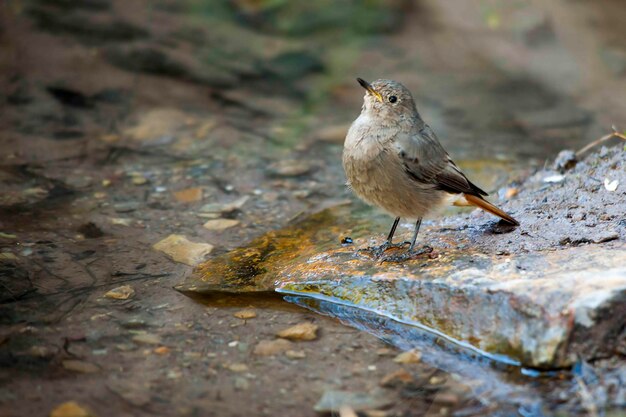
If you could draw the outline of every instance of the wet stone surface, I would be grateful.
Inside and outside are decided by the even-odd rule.
[[[426,326],[460,342],[533,368],[555,369],[571,366],[580,356],[589,359],[613,355],[624,339],[622,318],[626,312],[626,228],[621,225],[626,198],[624,193],[607,187],[595,178],[608,178],[626,185],[626,151],[618,147],[596,153],[563,174],[558,182],[545,182],[554,175],[549,171],[539,171],[520,187],[521,191],[505,206],[522,223],[518,229],[501,226],[484,214],[474,213],[429,225],[423,229],[421,240],[433,247],[433,252],[418,259],[399,263],[386,262],[363,250],[373,243],[366,239],[377,226],[368,221],[367,212],[348,206],[338,206],[307,217],[284,229],[266,234],[247,246],[202,264],[179,290],[196,292],[229,291],[235,292],[269,291],[318,297],[376,312],[403,322]],[[341,236],[351,236],[355,245],[339,245]]]

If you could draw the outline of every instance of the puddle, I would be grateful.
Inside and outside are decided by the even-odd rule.
[[[423,362],[447,373],[459,375],[472,390],[474,396],[486,401],[504,401],[510,404],[516,404],[530,410],[540,410],[541,404],[539,392],[529,383],[536,382],[538,378],[555,377],[559,373],[551,372],[540,372],[524,368],[505,357],[478,351],[470,346],[453,342],[442,334],[393,320],[368,311],[323,300],[299,296],[286,296],[284,300],[320,314],[338,319],[342,323],[368,333],[404,351],[418,349],[421,353]]]

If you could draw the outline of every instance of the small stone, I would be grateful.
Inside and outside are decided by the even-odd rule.
[[[241,390],[241,391],[249,389],[249,383],[247,379],[243,377],[236,377],[234,381],[234,386],[236,390]]]
[[[75,372],[82,373],[94,373],[99,371],[101,369],[97,365],[87,362],[79,360],[65,360],[61,363],[65,369]]]
[[[132,341],[139,344],[153,345],[157,345],[162,344],[161,339],[158,335],[147,333],[143,333],[145,334],[140,334],[133,336]]]
[[[139,186],[140,185],[144,185],[149,181],[144,176],[138,175],[133,175],[131,181],[133,185],[135,185]]]
[[[205,256],[209,254],[213,249],[213,245],[206,243],[197,243],[189,241],[185,236],[173,234],[160,241],[153,246],[155,250],[163,252],[175,261],[186,264],[190,266],[194,266],[204,260]]]
[[[203,197],[203,192],[202,188],[194,187],[195,188],[190,188],[174,192],[174,196],[177,201],[184,203],[191,203],[201,201]]]
[[[328,390],[323,393],[322,397],[314,407],[314,410],[321,413],[329,413],[336,412],[343,407],[348,407],[356,412],[361,411],[379,409],[385,408],[393,404],[394,400],[389,394],[381,390],[377,390],[370,392],[356,392],[337,390]]]
[[[165,355],[169,353],[171,349],[165,346],[161,346],[159,347],[154,349],[154,353],[161,355]]]
[[[50,414],[50,417],[96,417],[92,412],[76,403],[75,401],[69,401],[64,403],[63,403],[53,409]]]
[[[458,395],[452,392],[443,391],[439,391],[435,396],[433,400],[434,404],[453,406],[459,403],[460,399]]]
[[[203,227],[209,230],[213,230],[220,231],[237,225],[240,223],[238,220],[230,219],[217,219],[213,220],[209,220],[205,223],[204,223]]]
[[[515,196],[519,193],[519,188],[515,187],[510,187],[506,189],[504,193],[504,197],[507,199],[509,199]]]
[[[113,206],[114,210],[119,213],[123,213],[132,212],[136,210],[141,206],[138,202],[130,201],[129,202],[125,202],[117,203]]]
[[[207,204],[201,207],[199,211],[206,213],[230,213],[234,211],[239,210],[248,200],[250,196],[243,196],[233,201],[228,203],[213,203]]]
[[[129,226],[132,224],[132,219],[122,218],[110,218],[110,222],[114,225]]]
[[[313,165],[307,161],[297,160],[282,160],[269,165],[268,169],[270,173],[276,176],[289,177],[294,177],[301,176],[307,174],[312,171]]]
[[[108,298],[120,300],[126,300],[134,296],[135,290],[129,285],[124,285],[113,289],[107,292],[104,296]]]
[[[279,354],[291,349],[293,344],[287,340],[283,339],[277,339],[273,340],[263,340],[258,343],[253,350],[253,354],[259,356],[271,356]]]
[[[28,355],[39,358],[49,358],[55,355],[57,351],[57,349],[55,348],[44,346],[39,345],[35,345],[30,347],[27,351]]]
[[[241,319],[251,319],[257,317],[256,311],[252,309],[245,309],[234,313],[234,317]]]
[[[309,322],[304,322],[283,330],[276,334],[278,337],[291,340],[302,341],[308,341],[313,340],[317,338],[317,331],[319,326]]]
[[[303,350],[297,351],[292,350],[288,350],[285,352],[285,356],[291,359],[302,359],[306,358],[306,354]]]
[[[409,383],[413,381],[412,375],[403,369],[399,369],[384,376],[381,380],[380,385],[384,387],[393,387],[401,384],[405,384]]]
[[[103,187],[107,187],[111,185],[111,180],[107,179],[102,180],[102,183],[101,183]]]
[[[233,372],[239,373],[243,372],[247,372],[249,370],[248,366],[242,363],[232,363],[234,364],[229,364],[225,366],[227,369]]]
[[[379,356],[391,356],[394,354],[394,350],[389,348],[381,348],[376,350],[376,354]]]
[[[394,358],[393,361],[397,363],[407,364],[411,364],[418,363],[421,361],[421,352],[420,352],[416,350],[412,350],[401,353]]]
[[[107,193],[101,192],[96,192],[93,194],[94,198],[99,199],[103,199],[107,197]]]
[[[79,227],[79,228],[76,230],[87,238],[98,238],[104,236],[104,233],[95,223],[91,222],[87,222]]]

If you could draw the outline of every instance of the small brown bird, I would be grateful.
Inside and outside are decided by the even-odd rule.
[[[401,217],[417,219],[408,253],[413,253],[422,218],[446,202],[458,205],[473,205],[492,213],[512,225],[520,225],[514,218],[484,199],[487,193],[467,179],[439,142],[433,130],[422,120],[409,90],[396,81],[380,79],[371,84],[358,77],[357,82],[366,90],[361,113],[351,126],[345,140],[343,154],[343,166],[350,186],[357,195],[366,202],[381,208],[395,217],[386,241],[379,249],[380,253],[393,246],[402,246],[392,244],[392,239]]]

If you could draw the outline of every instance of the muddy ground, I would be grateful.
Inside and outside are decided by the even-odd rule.
[[[373,2],[383,7],[373,13],[355,8],[322,19],[320,10],[289,13],[241,1],[215,8],[196,2],[91,1],[83,3],[10,0],[0,5],[2,28],[0,33],[2,98],[0,152],[0,416],[47,415],[63,402],[74,401],[98,416],[187,415],[191,416],[316,415],[315,404],[329,391],[363,392],[371,415],[583,415],[603,406],[619,416],[625,393],[614,390],[625,382],[620,355],[579,369],[581,383],[568,372],[524,380],[541,392],[542,401],[529,409],[515,401],[492,401],[467,388],[471,381],[425,363],[395,363],[399,350],[370,334],[275,298],[217,296],[195,301],[173,290],[192,269],[153,250],[152,245],[173,233],[215,246],[210,256],[220,255],[288,222],[298,214],[349,198],[339,161],[346,126],[359,110],[362,93],[352,78],[385,76],[400,79],[414,90],[421,110],[459,163],[488,191],[496,193],[522,181],[564,147],[576,149],[606,132],[611,123],[626,125],[620,94],[625,69],[623,40],[609,29],[624,11],[609,0],[592,10],[595,23],[580,30],[592,35],[570,55],[567,19],[580,19],[592,6],[547,10],[535,5],[519,11],[498,3],[478,11],[466,2],[453,9],[433,2]],[[274,340],[276,332],[303,321],[320,326],[315,340],[291,342],[289,355],[259,356],[253,352],[261,340]],[[224,230],[203,228],[209,218],[202,206],[232,202],[247,196],[247,201],[222,216],[238,223]],[[122,300],[105,294],[125,284],[135,292]],[[579,53],[599,47],[607,59],[596,62]],[[234,314],[251,306],[257,317],[242,320]],[[357,13],[363,26],[341,24]],[[550,56],[551,70],[535,64]],[[599,402],[584,396],[588,385]],[[602,380],[602,369],[611,369],[609,381]],[[305,22],[310,37],[298,32]],[[589,243],[575,238],[562,244]],[[583,215],[571,207],[572,218]]]

